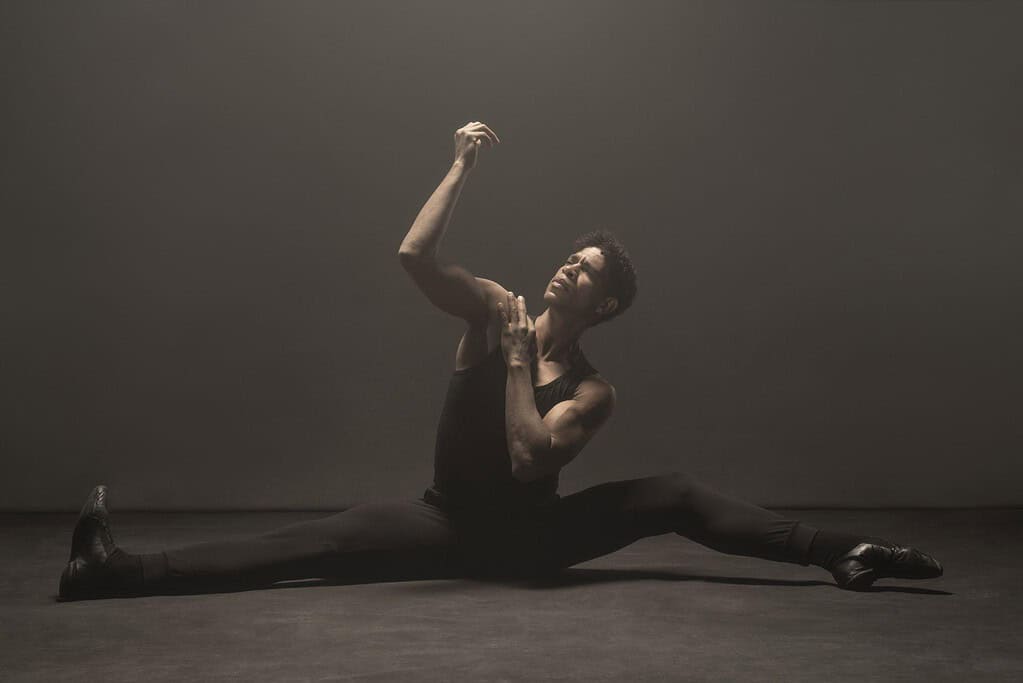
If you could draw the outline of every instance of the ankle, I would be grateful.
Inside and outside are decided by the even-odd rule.
[[[140,586],[143,582],[143,571],[140,556],[127,553],[118,547],[114,548],[104,564],[104,568],[110,576],[118,585],[129,586]]]
[[[142,574],[142,581],[148,586],[153,586],[167,579],[170,573],[168,559],[165,553],[161,552],[152,554],[141,554],[137,555]]]
[[[884,542],[883,539],[868,536],[820,530],[814,538],[810,547],[809,558],[810,564],[832,571],[836,562],[859,544],[866,542]]]

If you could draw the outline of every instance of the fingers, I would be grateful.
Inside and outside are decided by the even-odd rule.
[[[484,132],[496,143],[501,143],[499,138],[490,127],[483,123],[477,122],[480,129]]]
[[[491,148],[496,145],[496,143],[493,138],[492,138],[482,131],[469,132],[469,136],[474,139],[477,144],[480,144],[481,141],[485,141],[487,148]]]
[[[501,315],[502,321],[505,325],[509,325],[513,327],[521,325],[531,329],[533,324],[529,318],[527,312],[525,300],[523,296],[516,297],[512,291],[506,291],[504,303],[498,302],[497,307]]]
[[[463,134],[464,138],[478,147],[483,145],[484,142],[487,149],[494,146],[494,142],[482,132],[465,131]]]
[[[500,139],[489,126],[478,121],[474,121],[466,124],[463,128],[469,134],[475,137],[480,136],[484,136],[489,143],[490,147],[500,143]]]
[[[509,324],[513,326],[517,325],[519,321],[519,312],[513,292],[507,290],[506,295],[506,300],[505,305],[508,315]]]

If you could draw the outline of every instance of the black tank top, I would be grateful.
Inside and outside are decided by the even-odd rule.
[[[499,344],[482,362],[472,367],[454,371],[450,381],[437,432],[434,466],[434,486],[426,494],[426,498],[454,507],[487,508],[542,504],[557,499],[558,474],[527,482],[520,482],[513,477],[506,439],[505,416],[505,395],[507,371],[502,351]],[[596,372],[577,347],[569,371],[550,383],[533,388],[538,414],[544,416],[557,403],[572,398],[580,380]]]

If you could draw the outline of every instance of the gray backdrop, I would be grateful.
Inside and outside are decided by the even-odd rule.
[[[444,254],[524,295],[535,316],[546,282],[578,233],[597,227],[613,228],[631,250],[640,272],[640,293],[631,312],[583,337],[589,358],[618,387],[619,405],[613,418],[562,476],[563,493],[609,479],[684,469],[738,495],[769,505],[988,505],[1021,503],[1021,234],[1022,6],[990,3],[432,2],[5,2],[0,10],[3,93],[2,393],[3,509],[75,509],[92,484],[106,482],[116,508],[328,508],[367,498],[419,495],[430,482],[434,431],[462,324],[431,307],[399,267],[397,245],[451,162],[453,131],[471,119],[489,123],[504,143],[483,155],[449,227]]]

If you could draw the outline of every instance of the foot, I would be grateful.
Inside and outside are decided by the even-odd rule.
[[[82,508],[74,530],[68,564],[61,576],[59,587],[59,600],[74,600],[111,594],[113,586],[111,573],[107,568],[108,559],[117,549],[108,525],[108,513],[105,505],[107,489],[103,484],[93,489]]]
[[[857,545],[836,561],[831,571],[839,587],[850,590],[864,590],[870,587],[875,580],[885,578],[924,579],[940,577],[943,573],[942,565],[934,558],[914,548],[887,542],[865,542]]]

